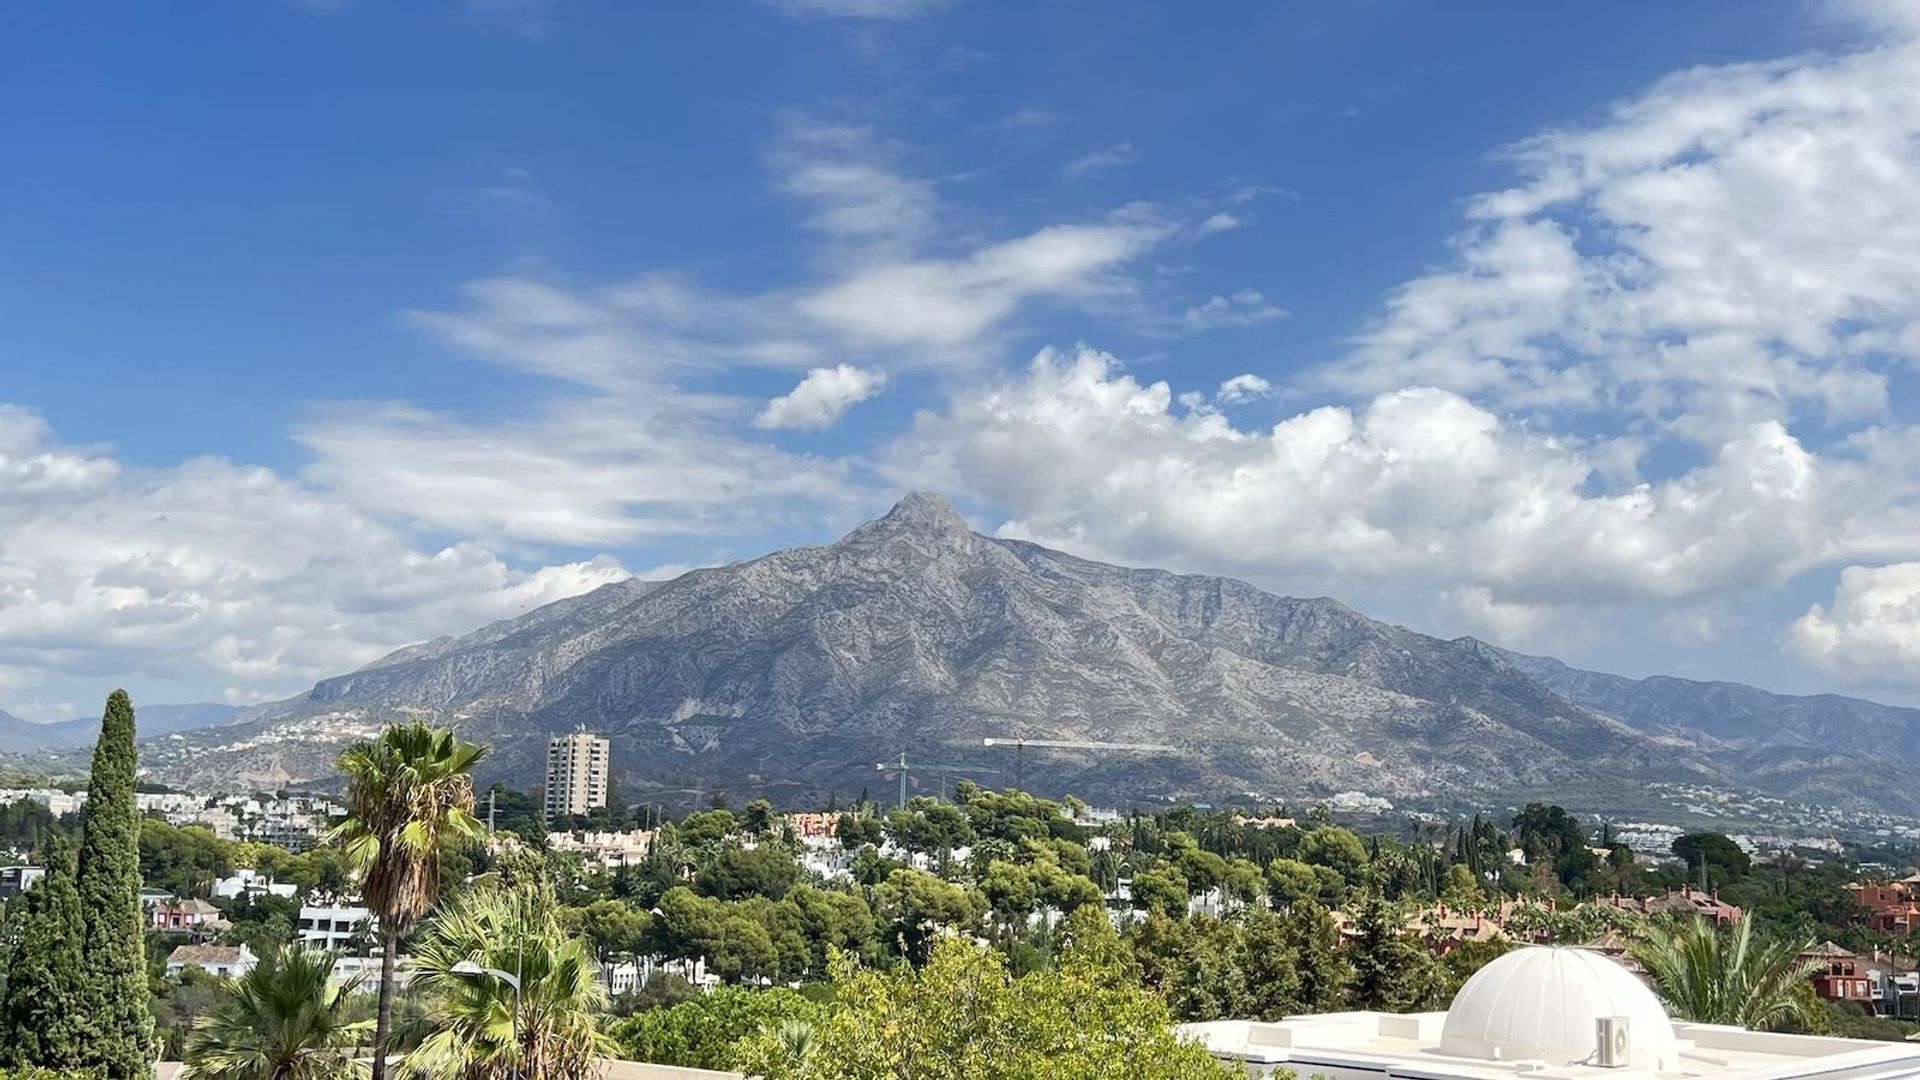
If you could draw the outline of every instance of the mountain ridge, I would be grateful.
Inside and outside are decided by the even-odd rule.
[[[1504,800],[1542,793],[1642,804],[1650,782],[1744,790],[1756,774],[1769,795],[1840,800],[1858,796],[1802,768],[1779,744],[1733,746],[1690,727],[1631,722],[1528,670],[1532,659],[1470,638],[1444,640],[1372,619],[1333,599],[1278,597],[1236,579],[1113,566],[1028,543],[977,534],[941,496],[917,493],[830,544],[793,548],[660,582],[621,581],[458,636],[406,647],[289,700],[249,710],[213,738],[170,739],[147,761],[174,781],[230,777],[253,783],[307,782],[323,776],[339,743],[397,718],[429,717],[496,744],[491,769],[522,786],[535,782],[546,734],[584,724],[614,740],[614,764],[630,799],[696,799],[705,790],[812,798],[830,790],[850,794],[874,780],[875,762],[895,756],[1007,771],[1012,763],[980,745],[989,736],[1174,744],[1174,755],[1029,754],[1029,785],[1127,802],[1169,797],[1314,796],[1352,788],[1408,800]]]
[[[42,723],[25,720],[0,709],[0,747],[11,752],[34,752],[88,746],[97,735],[100,722],[99,717],[84,717]],[[217,703],[187,703],[140,706],[137,711],[141,736],[155,736],[216,725],[230,719],[242,711],[240,707]]]

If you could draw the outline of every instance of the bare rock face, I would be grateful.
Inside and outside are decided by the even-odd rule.
[[[981,746],[986,736],[1170,744],[1174,754],[1026,750],[1023,765],[1028,787],[1126,803],[1236,795],[1307,796],[1344,790],[1467,803],[1532,797],[1628,807],[1651,780],[1740,787],[1708,742],[1683,729],[1644,730],[1554,691],[1505,653],[1472,639],[1444,641],[1372,620],[1332,600],[1277,597],[1231,579],[1122,568],[975,533],[943,497],[916,493],[832,545],[792,549],[660,583],[624,581],[455,638],[409,647],[286,702],[255,708],[215,733],[180,737],[145,752],[143,762],[168,779],[213,783],[269,773],[295,781],[325,779],[340,743],[398,718],[427,717],[494,744],[494,773],[519,787],[537,783],[547,735],[582,725],[612,737],[617,782],[628,800],[690,803],[700,791],[765,792],[790,801],[883,786],[874,764],[901,754],[935,765],[997,768],[983,782],[1011,783],[1011,753]]]

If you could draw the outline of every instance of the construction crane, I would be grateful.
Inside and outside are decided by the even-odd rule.
[[[1028,747],[1154,753],[1169,753],[1178,752],[1176,747],[1164,744],[1133,743],[988,737],[983,740],[983,744],[988,747],[1012,745],[1015,751],[1015,789],[1024,790],[1024,749]]]
[[[960,772],[989,773],[999,771],[991,767],[949,764],[929,764],[922,762],[909,763],[906,752],[902,752],[897,761],[877,763],[874,768],[879,772],[897,771],[899,776],[899,807],[904,808],[907,801],[908,775],[909,769],[923,773],[932,772],[947,774]]]

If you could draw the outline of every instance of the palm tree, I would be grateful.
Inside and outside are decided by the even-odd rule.
[[[1694,919],[1670,936],[1653,937],[1634,949],[1634,955],[1648,971],[1655,986],[1676,1017],[1694,1022],[1737,1025],[1754,1030],[1777,1030],[1787,1025],[1814,1021],[1816,999],[1806,992],[1806,980],[1819,964],[1801,958],[1813,946],[1811,941],[1755,939],[1750,917],[1745,915],[1723,930],[1704,919]]]
[[[818,1041],[815,1025],[806,1020],[790,1019],[779,1022],[771,1028],[771,1033],[786,1058],[797,1067],[804,1066]]]
[[[332,834],[362,875],[362,900],[378,920],[382,959],[372,1072],[373,1080],[385,1080],[397,956],[401,937],[437,904],[443,851],[477,841],[485,831],[475,815],[472,770],[486,748],[457,740],[451,731],[413,724],[391,726],[376,739],[355,744],[341,755],[337,766],[347,779],[348,817]]]
[[[354,1053],[372,1026],[369,1022],[352,1020],[349,999],[359,979],[333,984],[333,955],[290,947],[268,954],[248,973],[221,986],[220,999],[187,1036],[184,1075],[192,1080],[345,1080],[359,1072]]]
[[[414,950],[414,988],[428,998],[427,1036],[402,1062],[405,1075],[436,1080],[578,1080],[589,1075],[594,1057],[612,1052],[613,1043],[597,1026],[609,1000],[586,940],[567,933],[555,907],[537,884],[478,889],[455,899],[428,924]]]

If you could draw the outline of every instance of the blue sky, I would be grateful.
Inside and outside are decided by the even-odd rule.
[[[654,575],[832,537],[915,486],[944,490],[980,527],[1122,561],[1241,575],[1280,591],[1329,595],[1432,633],[1471,634],[1629,674],[1662,671],[1912,700],[1920,683],[1920,452],[1911,389],[1920,343],[1920,117],[1915,6],[1906,0],[1606,5],[1331,3],[1184,5],[837,0],[661,5],[508,0],[399,5],[259,1],[224,5],[41,5],[15,13],[0,49],[0,145],[0,553],[0,708],[45,719],[68,714],[124,682],[151,700],[271,699],[415,639],[469,628],[630,572]]]

